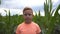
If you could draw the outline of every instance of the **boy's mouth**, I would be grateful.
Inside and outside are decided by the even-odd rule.
[[[31,19],[26,19],[27,21]]]
[[[32,19],[25,19],[26,21],[30,21]]]

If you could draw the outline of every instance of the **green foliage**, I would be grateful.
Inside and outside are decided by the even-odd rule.
[[[59,16],[57,16],[58,12],[57,14],[58,10],[59,9],[60,9],[59,7],[60,5],[57,7],[56,11],[55,11],[55,9],[52,11],[52,2],[51,0],[46,1],[48,0],[46,0],[45,4],[44,2],[44,6],[45,16],[45,25],[44,23],[45,27],[44,26],[45,30],[45,34],[51,34],[51,33],[53,30],[55,26],[55,22],[56,24],[55,20],[56,18],[54,17],[58,17],[59,19]],[[54,12],[54,11],[57,12],[55,14],[53,18],[52,15]],[[51,14],[51,10],[52,12]]]
[[[0,0],[0,4],[1,4],[1,0]]]
[[[44,2],[44,6],[45,16],[41,16],[40,13],[40,9],[38,14],[36,13],[37,14],[33,17],[33,21],[37,23],[40,27],[42,31],[42,34],[57,34],[56,29],[59,31],[58,34],[60,34],[60,18],[60,14],[58,14],[58,10],[60,9],[60,3],[57,8],[52,10],[52,1],[50,0],[46,1],[48,0],[45,1],[47,2]],[[4,10],[6,12],[6,16],[2,16],[0,13],[0,34],[14,34],[17,26],[25,20],[23,19],[22,15],[16,15],[18,14],[11,16],[10,11],[9,9],[8,14],[7,16],[7,12],[8,11]],[[52,14],[54,13],[55,10],[55,13],[53,17]],[[51,12],[52,12],[52,13],[51,14]]]

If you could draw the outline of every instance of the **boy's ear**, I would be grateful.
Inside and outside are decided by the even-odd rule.
[[[34,18],[34,15],[33,16]]]
[[[24,18],[24,15],[21,16]]]

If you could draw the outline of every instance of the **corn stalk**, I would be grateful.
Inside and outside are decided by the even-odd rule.
[[[45,30],[45,34],[52,34],[53,29],[54,31],[55,23],[55,19],[56,18],[52,17],[53,12],[54,14],[55,8],[51,14],[52,8],[52,1],[50,0],[46,0],[46,2],[44,2],[44,6],[45,16],[45,23],[44,24],[45,28],[44,26]],[[58,6],[56,10],[60,8]],[[58,12],[57,10],[56,12]],[[55,15],[55,17],[56,17],[56,16]]]

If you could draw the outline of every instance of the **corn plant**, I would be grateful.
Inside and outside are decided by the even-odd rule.
[[[42,34],[60,34],[60,14],[58,14],[58,10],[60,9],[60,3],[56,9],[52,9],[52,1],[50,0],[46,1],[48,0],[45,1],[47,2],[44,2],[44,8],[45,16],[41,16],[40,14],[40,10],[39,9],[38,14],[36,13],[37,14],[33,17],[33,21],[37,23],[40,27],[42,31]],[[25,20],[23,18],[22,15],[18,15],[18,14],[11,16],[10,9],[7,15],[7,10],[3,10],[6,12],[6,16],[2,16],[0,13],[0,34],[15,34],[16,27]],[[53,17],[52,14],[54,13],[55,10],[55,13]],[[51,14],[51,12],[52,12],[52,13]],[[57,30],[57,31],[56,32],[56,30]]]
[[[47,0],[46,1],[44,4],[44,8],[45,14],[45,23],[44,24],[45,28],[44,26],[45,30],[45,34],[52,34],[53,29],[54,31],[55,23],[55,19],[56,18],[52,17],[52,15],[54,11],[54,9],[52,13],[51,14],[52,8],[52,1],[50,0],[47,1]],[[54,15],[56,17],[58,13],[57,14],[58,10],[59,9],[60,9],[59,7],[60,5],[59,5],[56,10],[56,14],[57,12],[56,16]]]
[[[1,4],[1,0],[0,0],[0,4]]]

